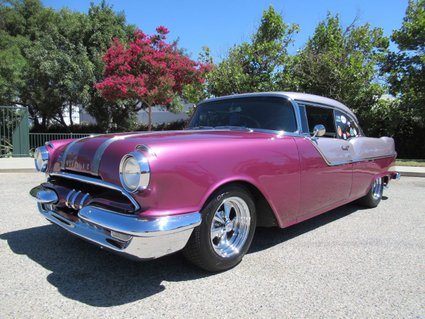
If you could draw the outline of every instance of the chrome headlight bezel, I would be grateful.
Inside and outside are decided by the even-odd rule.
[[[34,153],[34,161],[35,167],[38,172],[45,172],[47,169],[49,157],[49,154],[46,146],[41,146],[36,149]]]
[[[142,154],[138,152],[130,152],[122,157],[119,168],[120,181],[123,187],[127,192],[134,193],[138,191],[142,191],[146,189],[149,185],[150,179],[150,167],[149,162],[147,157]],[[126,182],[125,171],[125,167],[129,162],[130,160],[134,160],[139,167],[139,174],[138,183],[134,187],[130,187]]]

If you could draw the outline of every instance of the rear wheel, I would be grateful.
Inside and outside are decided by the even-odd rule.
[[[360,204],[361,204],[367,207],[372,208],[377,207],[380,202],[382,198],[383,192],[383,177],[379,177],[375,179],[371,188],[367,195],[362,198],[359,200]]]
[[[201,225],[195,228],[189,241],[184,251],[185,257],[194,264],[208,271],[216,272],[226,270],[238,264],[246,253],[252,241],[256,224],[255,206],[250,194],[245,188],[238,186],[227,186],[216,192],[208,202],[202,211],[202,221]]]

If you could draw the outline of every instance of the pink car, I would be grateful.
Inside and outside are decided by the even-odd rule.
[[[372,138],[364,136],[354,113],[344,105],[334,100],[314,95],[285,92],[234,95],[206,100],[199,104],[186,130],[165,132],[109,134],[75,140],[53,141],[37,149],[35,160],[37,170],[47,173],[47,181],[30,192],[37,198],[39,210],[44,217],[75,235],[106,249],[139,259],[153,259],[181,250],[191,262],[209,271],[220,271],[228,269],[239,263],[249,248],[257,226],[276,226],[284,228],[355,200],[369,207],[377,207],[382,197],[383,188],[393,179],[400,177],[393,167],[396,154],[392,137]]]

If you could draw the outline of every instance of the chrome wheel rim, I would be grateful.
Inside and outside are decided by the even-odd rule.
[[[376,178],[374,182],[372,188],[372,196],[374,200],[377,200],[381,198],[382,194],[382,186],[383,188],[382,182],[382,178]]]
[[[241,197],[230,197],[223,200],[214,214],[210,232],[210,238],[213,249],[219,256],[227,258],[232,257],[239,254],[247,239],[249,234],[251,221],[251,216],[249,208],[246,202]]]

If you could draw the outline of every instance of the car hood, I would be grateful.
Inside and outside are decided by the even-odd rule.
[[[119,163],[123,155],[135,150],[138,145],[145,145],[155,154],[160,154],[164,152],[171,152],[177,148],[181,150],[183,148],[188,147],[192,148],[200,145],[204,146],[210,144],[218,145],[222,143],[261,138],[270,137],[270,134],[261,132],[226,130],[188,130],[184,131],[149,132],[141,133],[137,132],[117,134],[109,134],[83,138],[75,140],[63,147],[62,152],[52,169],[54,171],[64,170],[77,172],[96,176],[109,175],[109,171],[113,169],[117,172],[116,167]]]

